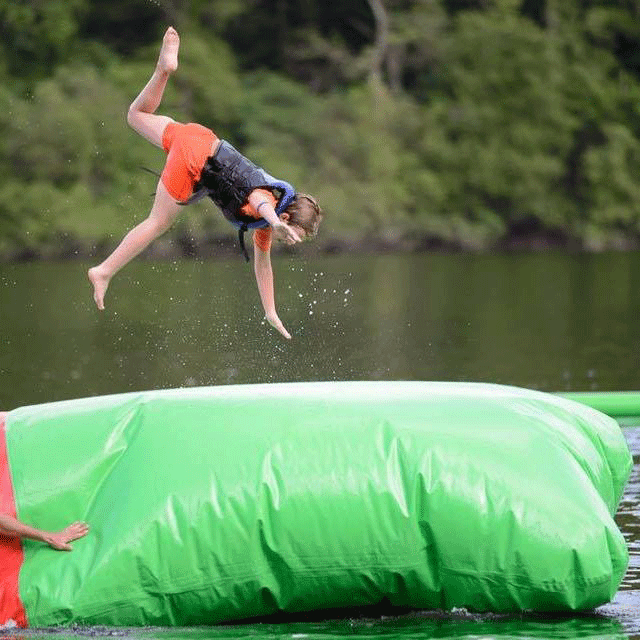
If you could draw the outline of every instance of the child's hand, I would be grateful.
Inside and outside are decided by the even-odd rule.
[[[286,339],[291,339],[291,336],[282,323],[276,313],[272,315],[267,315],[266,318],[270,325],[280,332]]]
[[[88,533],[89,529],[88,525],[83,522],[75,522],[59,532],[46,532],[43,537],[45,542],[54,549],[65,551],[71,551],[72,547],[69,543],[79,538],[84,536]]]
[[[296,243],[301,242],[302,238],[298,234],[292,227],[281,221],[277,221],[279,222],[273,224],[273,230],[276,237],[282,240],[288,244],[292,245]]]

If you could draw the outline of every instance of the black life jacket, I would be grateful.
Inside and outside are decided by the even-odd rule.
[[[193,193],[184,204],[188,204],[209,196],[221,210],[226,219],[239,230],[239,242],[246,260],[249,260],[244,241],[244,233],[249,229],[265,228],[269,225],[268,221],[262,218],[257,219],[240,213],[241,207],[245,204],[250,193],[257,188],[271,189],[277,199],[275,211],[279,217],[295,198],[296,192],[289,183],[278,180],[250,161],[227,142],[222,140],[213,156],[208,158],[203,168],[200,179],[194,186]]]

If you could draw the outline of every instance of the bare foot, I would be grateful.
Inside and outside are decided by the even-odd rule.
[[[99,310],[104,310],[104,297],[110,281],[110,277],[102,273],[99,267],[94,267],[88,270],[88,277],[94,289],[94,300]]]
[[[178,52],[180,43],[180,39],[178,33],[173,27],[169,27],[164,35],[162,44],[157,64],[157,68],[161,71],[168,73],[174,73],[178,67]]]

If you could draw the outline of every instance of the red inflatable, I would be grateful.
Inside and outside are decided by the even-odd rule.
[[[16,626],[23,627],[27,626],[26,614],[19,595],[18,579],[23,560],[22,545],[18,539],[10,538],[0,535],[0,620],[7,621],[5,624],[11,625],[12,620]],[[7,456],[5,433],[5,413],[0,413],[0,512],[17,517],[13,490]]]

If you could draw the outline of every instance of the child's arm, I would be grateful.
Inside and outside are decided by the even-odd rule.
[[[301,241],[299,235],[288,225],[279,218],[272,205],[259,190],[254,190],[249,196],[248,201],[255,211],[270,224],[276,236],[293,244]]]
[[[59,532],[48,532],[37,529],[24,524],[9,515],[4,514],[0,514],[0,534],[12,537],[28,538],[46,543],[53,548],[57,550],[70,550],[73,548],[68,543],[76,539],[85,535],[88,531],[88,526],[82,522],[76,522]]]
[[[267,321],[287,339],[291,339],[290,335],[281,322],[276,311],[275,304],[273,278],[273,274],[270,257],[270,250],[264,251],[254,242],[254,269],[257,285]]]

